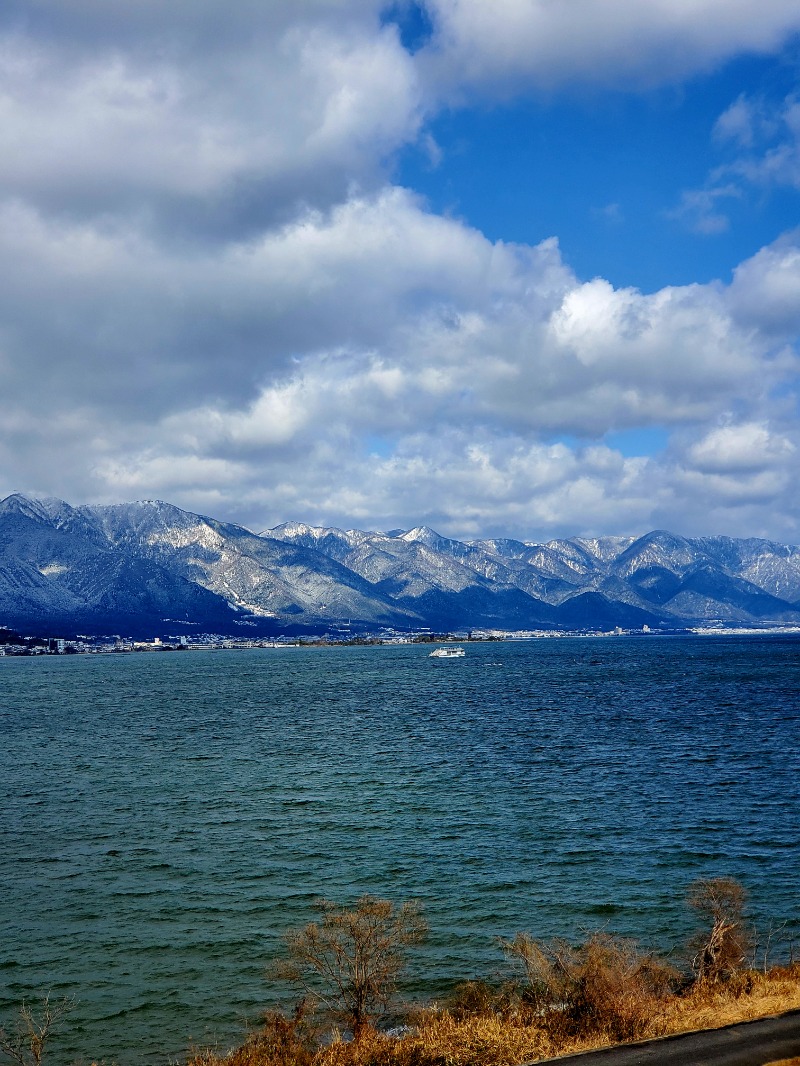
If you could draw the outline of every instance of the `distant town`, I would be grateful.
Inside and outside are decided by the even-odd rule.
[[[414,644],[488,642],[587,637],[595,638],[678,635],[800,635],[800,625],[773,623],[757,626],[726,626],[712,624],[684,629],[654,630],[646,625],[639,628],[615,627],[606,631],[588,630],[520,630],[514,631],[483,629],[438,633],[425,630],[412,633],[402,633],[391,629],[353,635],[339,630],[318,635],[280,635],[273,638],[241,638],[215,633],[169,636],[140,640],[118,635],[91,636],[87,635],[68,638],[36,635],[24,636],[0,625],[0,657],[19,656],[154,653],[265,648],[368,646]]]
[[[137,640],[119,635],[93,636],[88,635],[71,638],[44,636],[22,636],[0,625],[0,657],[11,656],[186,652],[190,651],[265,648],[359,646],[444,643],[490,642],[583,636],[604,637],[631,635],[652,635],[648,625],[637,629],[614,628],[608,631],[526,630],[512,631],[477,629],[444,633],[436,633],[426,630],[410,633],[403,633],[391,630],[355,635],[340,630],[319,635],[281,635],[274,638],[240,638],[214,633],[157,637],[145,640]]]

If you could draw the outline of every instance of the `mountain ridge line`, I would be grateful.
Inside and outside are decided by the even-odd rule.
[[[370,531],[287,522],[259,533],[160,501],[76,507],[54,497],[38,498],[15,492],[0,502],[0,622],[18,628],[70,620],[88,632],[151,629],[169,619],[179,626],[201,626],[222,632],[310,630],[345,624],[365,629],[534,629],[681,628],[714,622],[722,625],[800,621],[800,547],[763,539],[720,536],[688,538],[661,529],[638,536],[578,537],[539,542],[497,537],[460,542],[421,524],[408,530]]]

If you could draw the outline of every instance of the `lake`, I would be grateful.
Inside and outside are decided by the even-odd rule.
[[[679,955],[693,921],[684,904],[686,888],[696,877],[736,876],[750,892],[752,917],[760,926],[789,920],[785,935],[800,939],[800,754],[800,639],[788,637],[657,637],[653,636],[468,644],[465,659],[432,660],[423,645],[1,659],[0,664],[0,1019],[8,1023],[21,1000],[43,991],[77,1000],[62,1028],[56,1061],[102,1058],[133,1066],[178,1059],[191,1044],[234,1043],[264,1007],[285,1000],[289,992],[267,974],[287,930],[311,920],[319,896],[346,903],[366,892],[400,901],[419,898],[431,928],[427,942],[414,952],[406,990],[411,997],[442,997],[457,979],[500,976],[504,963],[495,938],[524,930],[542,938],[601,927]]]

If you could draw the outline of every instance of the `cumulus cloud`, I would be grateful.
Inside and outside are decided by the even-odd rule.
[[[555,240],[531,247],[493,243],[465,224],[429,213],[408,193],[388,187],[376,196],[350,201],[328,212],[312,212],[254,242],[231,242],[223,254],[177,253],[122,233],[77,226],[48,227],[29,212],[16,220],[17,241],[5,254],[17,267],[3,318],[17,326],[6,337],[8,410],[13,408],[38,460],[48,441],[76,463],[86,495],[103,498],[158,494],[193,507],[208,499],[252,526],[290,517],[397,525],[412,515],[454,532],[476,530],[483,520],[511,533],[517,522],[551,530],[589,522],[617,529],[627,516],[652,512],[659,476],[668,499],[668,480],[656,461],[628,458],[596,441],[618,429],[663,424],[683,432],[741,406],[758,415],[797,369],[785,341],[795,321],[781,318],[799,248],[787,240],[742,265],[732,287],[691,285],[647,294],[598,279],[582,283],[564,264]],[[727,476],[709,465],[711,452],[755,451],[756,439],[721,430],[684,452],[682,469]],[[747,305],[738,289],[755,290],[756,281],[775,300]],[[73,257],[81,266],[76,280],[52,301]],[[770,463],[794,463],[792,450],[763,451]],[[52,300],[36,347],[39,307]],[[32,373],[37,378],[36,407],[27,405]],[[82,415],[58,422],[65,408]],[[717,492],[730,499],[727,483],[718,482]],[[578,442],[547,444],[560,435]],[[93,372],[76,379],[77,366]]]
[[[787,339],[793,338],[800,330],[800,230],[787,234],[735,268],[730,294],[730,304],[738,320],[743,323],[752,323],[763,332],[772,332]]]
[[[773,48],[800,20],[795,5],[770,0],[757,11],[737,0],[641,5],[635,11],[619,0],[582,0],[582,20],[540,0],[429,0],[433,38],[412,56],[378,0],[245,1],[224,7],[217,1],[7,0],[0,21],[0,491],[20,489],[90,502],[156,496],[259,528],[288,519],[391,527],[424,521],[457,535],[616,532],[718,515],[725,531],[752,531],[756,507],[774,499],[783,530],[796,521],[788,487],[798,470],[790,397],[796,378],[800,244],[792,233],[738,266],[732,284],[690,285],[648,293],[574,275],[554,238],[532,246],[490,240],[464,221],[436,214],[411,192],[391,184],[391,154],[417,138],[435,164],[440,154],[424,122],[451,92],[578,81],[657,80],[681,76],[740,50]],[[623,455],[604,440],[611,433],[667,426],[673,441],[661,456]],[[719,125],[718,136],[742,146],[755,142],[758,123],[744,102]]]
[[[734,425],[724,425],[711,430],[703,438],[692,445],[687,455],[698,473],[723,475],[760,474],[773,468],[793,455],[795,447],[785,436],[772,434],[767,425],[753,422]]]
[[[707,415],[724,397],[775,378],[766,357],[771,347],[739,323],[721,286],[672,287],[647,295],[633,289],[615,289],[601,278],[582,284],[564,264],[554,240],[532,248],[489,242],[478,231],[427,212],[407,193],[389,187],[373,198],[352,200],[328,213],[312,213],[256,242],[234,243],[212,254],[166,249],[131,234],[73,225],[46,225],[27,209],[10,209],[4,252],[12,278],[0,301],[9,330],[5,349],[12,358],[11,381],[24,388],[35,363],[55,375],[42,383],[41,400],[59,401],[77,364],[95,370],[80,386],[83,398],[126,409],[159,384],[150,412],[211,393],[222,409],[242,410],[241,400],[266,389],[275,413],[324,392],[358,415],[386,396],[392,408],[380,421],[401,427],[437,412],[446,398],[458,397],[458,420],[507,422],[510,427],[575,432],[581,425],[596,433],[653,420],[676,422]],[[780,295],[780,280],[798,252],[790,245],[766,262],[742,265]],[[47,298],[52,313],[41,317],[39,309]]]
[[[394,25],[379,26],[376,5],[310,1],[298,16],[297,5],[286,2],[255,5],[115,3],[113,20],[104,6],[90,3],[41,5],[24,19],[13,3],[0,19],[0,194],[79,215],[138,212],[166,226],[198,230],[258,227],[282,217],[300,202],[331,203],[343,198],[351,181],[375,182],[386,154],[416,136],[421,118],[421,100],[412,59],[403,49]]]
[[[706,69],[740,52],[771,52],[800,28],[800,14],[792,0],[768,0],[756,8],[746,0],[695,0],[691,3],[657,0],[633,5],[625,0],[582,0],[578,3],[552,3],[547,0],[497,0],[489,5],[482,0],[425,0],[434,25],[433,39],[423,53],[423,70],[440,91],[457,93],[470,88],[507,92],[525,84],[548,88],[575,82],[609,84],[661,84]]]

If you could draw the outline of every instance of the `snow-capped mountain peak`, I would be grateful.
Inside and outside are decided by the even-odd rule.
[[[680,626],[714,617],[738,621],[766,619],[800,620],[800,547],[722,537],[689,539],[661,530],[638,537],[573,538],[540,543],[505,539],[464,542],[449,538],[424,525],[401,531],[373,532],[288,522],[259,534],[152,499],[126,504],[75,507],[56,499],[39,500],[17,493],[0,502],[0,625],[52,626],[59,619],[79,620],[84,632],[96,626],[153,626],[161,615],[217,625],[323,626],[339,622],[444,629],[474,627],[523,628],[625,625]]]

